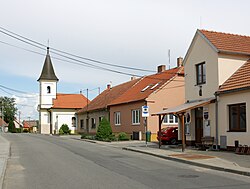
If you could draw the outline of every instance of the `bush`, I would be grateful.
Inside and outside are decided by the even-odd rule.
[[[63,124],[60,128],[59,130],[59,134],[70,134],[71,130],[69,128],[67,124]],[[61,130],[61,131],[60,132],[60,130]]]
[[[99,126],[97,130],[96,139],[98,140],[105,141],[109,141],[113,138],[112,131],[109,121],[104,117],[101,121]]]
[[[125,141],[129,140],[129,139],[126,133],[124,132],[122,132],[118,134],[118,140],[121,141]]]
[[[21,133],[22,131],[22,129],[20,128],[16,128],[16,133]]]
[[[61,127],[59,130],[59,135],[63,135],[64,133],[64,132]]]
[[[16,131],[15,126],[13,121],[11,120],[8,125],[8,132],[15,133]]]

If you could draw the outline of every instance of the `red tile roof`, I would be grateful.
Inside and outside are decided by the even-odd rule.
[[[249,60],[239,68],[229,79],[225,81],[223,85],[220,86],[219,91],[220,92],[233,91],[239,89],[250,88],[250,60]]]
[[[57,94],[56,100],[55,98],[53,101],[53,107],[51,107],[55,109],[57,108],[74,109],[79,109],[85,107],[87,105],[87,101],[90,102],[86,97],[81,94]]]
[[[23,128],[28,128],[32,127],[28,122],[24,121],[23,124]]]
[[[0,120],[0,126],[7,126],[8,125],[1,117]]]
[[[131,102],[139,101],[144,100],[152,93],[158,89],[170,80],[179,73],[179,74],[183,74],[184,67],[178,67],[176,68],[175,68],[158,73],[151,75],[145,77],[141,80],[135,85],[120,96],[112,101],[109,105],[113,105]]]
[[[213,44],[218,50],[222,52],[237,53],[243,54],[250,55],[250,36],[246,36],[233,34],[219,32],[203,30],[198,30],[198,32],[199,32]]]
[[[126,91],[129,89],[139,81],[141,79],[136,79],[129,81],[113,87],[111,89],[107,89],[104,91],[94,99],[88,104],[88,108],[87,106],[84,108],[78,111],[78,113],[82,113],[86,111],[100,110],[101,109],[107,108],[107,105],[112,102],[111,101],[115,99],[121,95]]]

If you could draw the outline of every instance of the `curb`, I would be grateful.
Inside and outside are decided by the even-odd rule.
[[[149,155],[160,158],[168,160],[175,161],[181,163],[183,163],[200,167],[205,168],[206,168],[219,171],[227,172],[241,175],[248,176],[250,177],[250,172],[245,171],[241,171],[232,169],[225,168],[209,165],[204,164],[190,161],[182,159],[175,158],[168,156],[167,156],[156,154],[153,153],[140,150],[128,148],[129,147],[123,147],[125,148],[121,148],[124,150],[136,152]]]
[[[4,142],[7,147],[6,146],[7,152],[2,158],[3,158],[3,166],[1,171],[0,169],[0,189],[4,188],[3,187],[3,181],[4,179],[7,166],[7,162],[9,157],[10,157],[10,150],[11,146],[9,141],[8,141],[3,137],[0,135],[0,136],[4,141]]]

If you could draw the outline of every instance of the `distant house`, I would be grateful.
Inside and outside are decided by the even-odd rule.
[[[108,104],[110,104],[113,100],[117,98],[121,95],[128,90],[140,80],[138,79],[131,78],[131,81],[112,87],[111,84],[107,85],[107,89],[105,90],[83,108],[77,112],[78,118],[78,132],[81,133],[91,133],[95,134],[97,130],[99,124],[102,118],[105,117],[109,120],[110,114]]]
[[[170,108],[158,114],[163,115],[173,113],[177,115],[186,115],[185,132],[185,138],[188,144],[192,145],[199,144],[209,139],[216,147],[226,148],[233,147],[238,142],[241,144],[250,144],[249,137],[250,126],[249,125],[250,117],[248,109],[249,101],[249,70],[250,48],[250,37],[226,33],[203,30],[197,30],[197,31],[187,52],[183,62],[185,71],[185,103],[179,106]]]
[[[108,104],[110,111],[110,120],[113,132],[115,133],[124,132],[130,135],[132,139],[140,140],[145,139],[146,125],[147,131],[151,131],[151,140],[156,142],[158,127],[158,118],[150,115],[151,113],[160,111],[164,108],[175,106],[184,103],[184,70],[182,64],[182,58],[178,58],[178,66],[172,69],[166,70],[164,65],[158,67],[158,72],[155,74],[143,77],[132,87],[131,86],[128,90]],[[175,116],[171,115],[167,115],[164,119],[164,126],[178,126],[178,120]],[[149,106],[149,116],[145,122],[144,118],[142,116],[142,106]]]
[[[44,134],[58,134],[60,128],[63,124],[67,124],[72,133],[76,133],[76,118],[75,113],[82,108],[86,106],[89,101],[86,97],[81,94],[65,94],[57,93],[57,85],[58,79],[54,71],[49,53],[49,49],[48,47],[46,57],[41,74],[38,80],[40,87],[40,95],[38,108],[39,114],[39,121],[38,132]]]
[[[23,123],[23,129],[25,129],[32,133],[36,133],[37,131],[37,129],[39,121],[37,120],[24,120]]]
[[[0,132],[8,132],[8,125],[1,117],[0,120]]]
[[[23,127],[22,123],[20,123],[16,118],[14,121],[15,128],[22,128]]]

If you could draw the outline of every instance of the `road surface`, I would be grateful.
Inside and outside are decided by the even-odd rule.
[[[222,172],[215,171],[166,160],[150,156],[124,150],[106,145],[96,144],[67,138],[30,134],[7,134],[3,136],[11,142],[11,156],[8,162],[3,189],[10,189],[72,189],[76,188],[93,189],[145,189],[149,188],[156,189],[161,188],[168,189],[203,189],[207,188],[220,189],[250,189],[250,178],[248,177]]]

